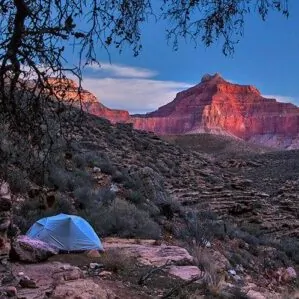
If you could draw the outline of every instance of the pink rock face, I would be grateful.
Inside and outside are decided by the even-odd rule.
[[[178,93],[174,100],[155,111],[144,115],[129,116],[128,111],[110,109],[101,104],[94,95],[85,90],[78,91],[78,87],[74,81],[67,79],[63,80],[49,79],[54,88],[56,97],[76,106],[82,106],[83,110],[97,116],[106,118],[113,123],[132,123],[135,129],[152,132],[161,135],[207,133],[235,136],[251,142],[273,147],[290,149],[299,148],[299,108],[290,103],[280,103],[273,99],[265,99],[254,86],[233,84],[224,80],[218,73],[214,75],[205,75],[199,84],[184,91]]]
[[[58,99],[76,107],[82,108],[85,111],[96,116],[103,117],[109,120],[113,123],[122,122],[126,122],[130,118],[128,111],[122,110],[116,110],[110,109],[105,106],[99,102],[95,95],[88,91],[83,89],[79,89],[79,87],[73,80],[69,79],[61,79],[49,78],[48,81],[52,85],[55,95]]]
[[[176,98],[171,102],[161,107],[157,110],[141,117],[140,116],[132,117],[132,121],[135,129],[151,131],[161,135],[174,134],[184,134],[208,132],[212,133],[221,134],[233,135],[246,140],[280,148],[299,148],[299,108],[292,104],[288,103],[280,103],[273,99],[265,99],[256,88],[252,86],[232,84],[224,80],[219,74],[212,76],[206,75],[199,84],[177,94]]]

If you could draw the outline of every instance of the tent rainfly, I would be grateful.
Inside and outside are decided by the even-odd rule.
[[[103,250],[103,247],[99,238],[89,223],[81,217],[73,215],[62,214],[58,214],[58,215],[50,217],[43,218],[35,222],[27,232],[26,235],[31,238],[40,240],[45,242],[61,250],[66,251],[80,251],[96,249],[97,250]]]

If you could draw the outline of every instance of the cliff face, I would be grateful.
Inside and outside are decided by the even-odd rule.
[[[52,87],[56,97],[61,100],[71,105],[78,107],[82,107],[83,110],[91,114],[108,119],[111,123],[124,122],[128,121],[130,117],[128,111],[122,110],[118,110],[110,109],[105,106],[99,102],[95,95],[88,91],[83,89],[79,89],[79,87],[73,80],[69,79],[60,79],[50,78],[48,80]]]
[[[161,135],[174,134],[184,134],[208,132],[217,134],[232,135],[250,141],[276,147],[285,148],[299,148],[299,108],[292,104],[288,103],[280,103],[273,99],[265,99],[256,88],[252,86],[232,84],[226,81],[217,74],[213,76],[206,75],[199,84],[189,89],[179,93],[173,101],[157,110],[142,117],[132,117],[132,121],[136,129],[156,132]]]
[[[127,111],[110,109],[100,103],[92,93],[83,89],[79,91],[74,81],[68,79],[62,80],[50,79],[57,97],[77,106],[82,105],[83,110],[100,117],[104,117],[114,123],[132,123],[135,129],[153,132],[160,135],[209,133],[234,136],[252,142],[279,148],[299,148],[299,108],[289,103],[280,103],[273,99],[265,99],[255,87],[248,85],[238,85],[226,81],[218,74],[212,75],[205,75],[199,84],[184,91],[178,93],[174,100],[155,111],[144,115],[130,116]]]

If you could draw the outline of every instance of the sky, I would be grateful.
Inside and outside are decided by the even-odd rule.
[[[125,109],[132,113],[140,113],[152,111],[174,99],[176,93],[200,82],[202,76],[207,73],[220,73],[224,79],[235,83],[253,85],[257,87],[263,95],[285,102],[292,102],[299,105],[299,28],[298,24],[299,0],[290,0],[290,15],[288,19],[277,13],[271,12],[265,23],[255,14],[248,16],[246,20],[243,37],[235,48],[235,53],[227,58],[222,52],[220,42],[208,48],[201,44],[196,47],[181,40],[178,51],[174,51],[165,38],[165,24],[151,22],[145,25],[142,32],[142,39],[143,49],[137,58],[130,49],[126,49],[120,54],[117,49],[110,48],[110,62],[106,51],[100,50],[98,54],[101,63],[101,67],[93,65],[86,69],[83,76],[83,87],[94,93],[103,104],[111,108]]]

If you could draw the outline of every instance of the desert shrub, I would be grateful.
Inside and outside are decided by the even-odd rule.
[[[161,202],[158,206],[160,210],[161,215],[165,216],[168,220],[171,220],[173,217],[175,212],[176,213],[180,213],[182,212],[182,208],[180,203],[177,201],[170,198],[168,198],[163,202]]]
[[[94,200],[99,203],[106,206],[110,204],[115,200],[116,196],[115,192],[111,191],[109,188],[103,188],[94,193]]]
[[[99,156],[95,152],[91,151],[90,152],[84,153],[83,159],[84,157],[85,162],[89,167],[98,166],[98,164],[99,164],[101,160]]]
[[[71,202],[66,198],[62,196],[58,195],[52,208],[48,209],[43,201],[36,199],[30,199],[26,200],[21,204],[19,208],[14,210],[13,215],[13,222],[20,228],[22,233],[26,232],[34,222],[41,218],[55,215],[60,213],[64,213],[69,214],[73,212],[73,208]]]
[[[133,258],[130,257],[125,254],[119,249],[112,249],[107,252],[104,253],[101,257],[101,262],[104,266],[105,270],[111,271],[115,273],[124,272],[130,269],[131,269],[134,264]]]
[[[141,190],[143,186],[142,182],[139,177],[129,175],[128,172],[124,171],[123,172],[124,176],[124,180],[123,185],[125,188],[130,189],[137,191],[137,190]]]
[[[62,192],[69,191],[73,191],[77,188],[80,187],[87,186],[91,187],[92,183],[92,179],[90,175],[86,172],[81,170],[73,171],[68,171],[62,168],[56,167],[58,166],[51,165],[49,169],[49,172],[46,184],[51,187],[57,188],[58,190]]]
[[[65,197],[62,195],[58,195],[52,208],[48,210],[46,214],[49,214],[46,216],[50,216],[55,215],[61,213],[70,214],[73,212],[74,212],[73,206],[70,200]]]
[[[139,210],[132,204],[120,199],[116,199],[108,205],[101,204],[96,208],[85,211],[85,215],[93,225],[97,232],[102,236],[106,236],[113,235],[123,237],[131,237],[148,238],[159,239],[161,231],[159,225],[150,218],[149,214],[144,211]]]
[[[283,238],[277,246],[277,248],[284,252],[291,260],[298,264],[299,264],[299,240],[294,238]]]
[[[230,296],[225,298],[236,299],[249,299],[249,298],[243,290],[239,287],[236,287],[232,289],[229,295]]]
[[[230,262],[233,266],[239,265],[243,265],[243,259],[241,255],[239,253],[235,252],[231,252],[228,254],[228,258]]]
[[[127,197],[127,201],[128,200],[134,204],[137,205],[143,202],[144,200],[144,198],[142,194],[140,193],[142,192],[136,191],[133,191],[129,192],[129,193]]]
[[[73,191],[78,187],[87,187],[91,188],[92,186],[92,178],[89,173],[81,170],[79,170],[72,172],[68,172],[67,181],[67,191]]]
[[[180,231],[181,237],[189,243],[195,241],[198,246],[203,246],[209,241],[211,242],[215,237],[216,228],[219,229],[218,226],[224,224],[218,223],[216,216],[212,212],[207,211],[203,212],[188,212],[185,216],[185,229]]]
[[[241,227],[242,230],[248,232],[249,234],[254,236],[258,238],[259,237],[263,235],[263,231],[260,229],[260,225],[255,223],[247,223],[242,226]]]
[[[251,245],[255,246],[263,244],[265,240],[263,236],[259,237],[257,237],[253,235],[248,232],[230,224],[231,223],[227,223],[226,225],[227,229],[227,233],[230,238],[237,238],[242,240]]]
[[[202,286],[205,290],[205,294],[216,296],[213,298],[218,298],[218,295],[220,295],[220,283],[222,279],[222,275],[218,272],[214,262],[214,259],[210,252],[205,248],[200,247],[196,245],[192,244],[188,251],[192,254],[195,264],[202,270],[204,274],[201,278]]]
[[[84,169],[85,168],[87,164],[85,159],[83,155],[79,153],[73,155],[72,160],[76,167],[80,169]]]
[[[26,177],[27,177],[26,173],[25,172],[17,168],[9,171],[8,170],[7,177],[7,182],[9,183],[11,191],[14,193],[25,193],[28,191],[29,187],[29,185]]]
[[[114,172],[116,173],[113,173],[112,177],[112,181],[116,183],[120,183],[124,181],[125,179],[125,178],[122,172],[118,171]]]
[[[51,187],[54,187],[61,191],[65,191],[67,190],[68,178],[68,171],[67,173],[64,169],[51,165],[49,168],[49,173],[48,175],[46,184]]]
[[[98,165],[97,166],[101,168],[102,173],[110,175],[113,175],[114,174],[116,170],[115,169],[109,160],[103,160],[96,164]]]
[[[85,186],[83,187],[79,187],[74,190],[73,195],[75,199],[75,204],[76,208],[81,209],[85,209],[89,207],[93,204],[94,195],[91,189],[91,188]]]

